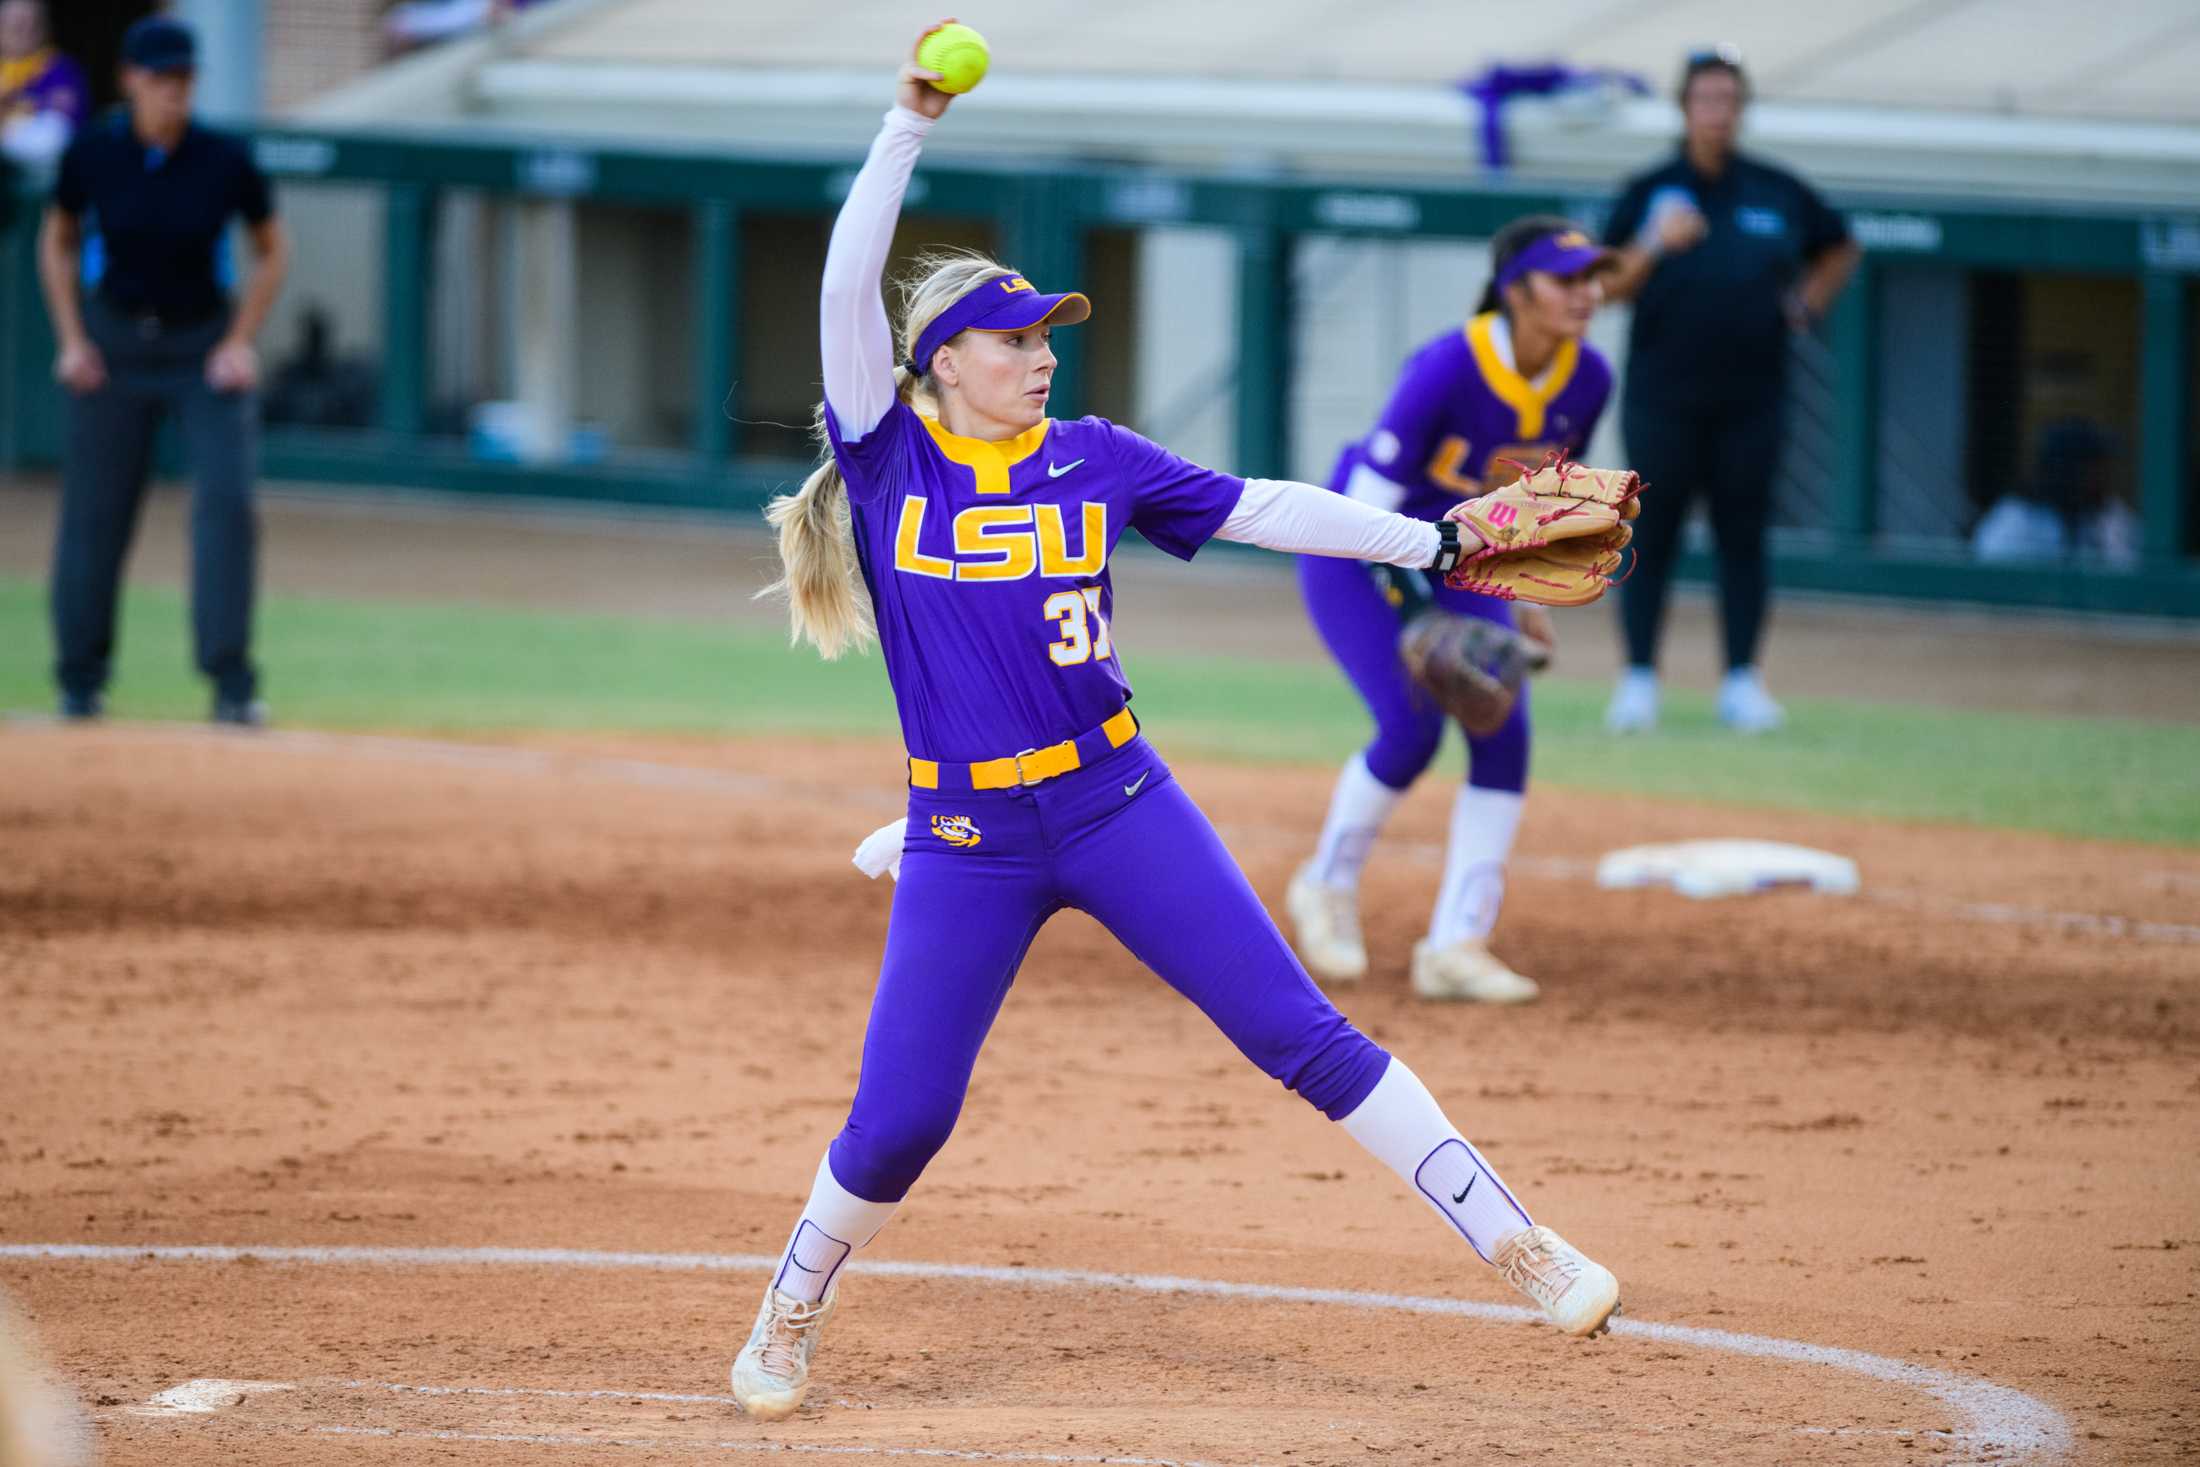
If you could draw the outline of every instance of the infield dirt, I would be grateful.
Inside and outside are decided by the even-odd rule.
[[[853,842],[897,809],[896,749],[866,742],[536,741],[522,757],[387,742],[21,726],[0,735],[0,1243],[474,1245],[732,1253],[775,1252],[849,1097],[890,894],[848,866]],[[2200,1453],[2200,1006],[2200,853],[1543,792],[1532,800],[1498,949],[1547,988],[1540,1004],[1506,1011],[1416,1004],[1401,973],[1432,891],[1448,789],[1413,796],[1369,871],[1365,905],[1377,973],[1337,997],[1352,1018],[1411,1062],[1534,1210],[1621,1274],[1630,1316],[1850,1347],[2020,1388],[2065,1414],[2083,1463],[2170,1463]],[[817,1410],[765,1429],[714,1403],[368,1392],[342,1382],[720,1395],[761,1275],[7,1260],[0,1269],[97,1415],[109,1463],[670,1461],[777,1445],[835,1462],[834,1447],[1265,1462],[1876,1462],[1989,1456],[1932,1397],[1855,1375],[1619,1336],[1584,1346],[1540,1327],[1285,1303],[853,1275],[818,1362]],[[1120,1271],[1511,1302],[1511,1295],[1393,1176],[1261,1074],[1088,920],[1065,913],[1042,934],[981,1062],[962,1127],[867,1259]],[[1615,844],[1709,833],[1800,839],[1857,857],[1868,891],[1852,901],[1785,893],[1716,904],[1590,890],[1579,868]],[[1273,907],[1323,808],[1326,770],[1179,767]],[[207,1416],[135,1414],[153,1392],[204,1376],[296,1384]]]

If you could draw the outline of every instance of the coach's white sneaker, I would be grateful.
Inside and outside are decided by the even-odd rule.
[[[1514,971],[1494,956],[1481,941],[1470,939],[1439,947],[1426,939],[1415,946],[1411,968],[1412,990],[1423,999],[1504,1004],[1531,1002],[1541,992],[1538,983]]]
[[[1739,732],[1753,734],[1775,731],[1784,725],[1785,709],[1767,692],[1754,666],[1731,670],[1723,681],[1718,700],[1718,715],[1723,723]]]
[[[1366,975],[1368,961],[1357,912],[1357,891],[1316,881],[1310,866],[1302,866],[1295,874],[1287,891],[1287,909],[1295,928],[1297,952],[1306,966],[1315,977],[1332,982],[1356,982]]]
[[[1611,1271],[1592,1261],[1548,1227],[1537,1225],[1515,1232],[1500,1245],[1494,1263],[1507,1282],[1540,1306],[1552,1323],[1572,1336],[1593,1337],[1608,1331],[1610,1317],[1620,1311],[1618,1282]]]
[[[1605,715],[1605,726],[1609,732],[1622,734],[1653,731],[1658,723],[1660,707],[1659,683],[1655,671],[1631,667],[1624,672],[1616,686]]]
[[[835,1297],[831,1292],[820,1303],[807,1303],[769,1287],[750,1335],[730,1370],[732,1392],[739,1410],[762,1421],[776,1421],[792,1414],[802,1405],[819,1331],[834,1309]]]

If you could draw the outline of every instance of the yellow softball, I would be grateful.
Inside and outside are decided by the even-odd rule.
[[[952,94],[967,93],[976,87],[987,74],[990,56],[989,49],[983,37],[971,27],[958,23],[950,23],[923,37],[917,49],[916,60],[919,67],[937,73],[941,79],[931,84],[939,90]]]

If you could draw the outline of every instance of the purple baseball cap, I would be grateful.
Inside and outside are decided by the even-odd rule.
[[[1044,324],[1070,325],[1087,320],[1092,309],[1088,298],[1080,292],[1042,293],[1019,274],[985,281],[948,306],[921,334],[913,360],[905,364],[915,375],[925,375],[940,346],[966,329],[1005,333],[1025,330]]]
[[[1613,262],[1612,252],[1598,245],[1584,232],[1574,227],[1544,235],[1519,251],[1498,275],[1495,284],[1501,290],[1531,271],[1542,271],[1561,276],[1570,275],[1588,269],[1609,267]]]

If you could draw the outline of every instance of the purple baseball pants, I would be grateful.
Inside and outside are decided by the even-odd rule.
[[[1381,1078],[1390,1056],[1349,1023],[1312,982],[1212,827],[1142,736],[1075,772],[1026,788],[970,793],[911,789],[906,842],[879,981],[866,1032],[860,1082],[848,1119],[829,1149],[833,1176],[852,1194],[879,1203],[899,1201],[947,1139],[958,1117],[977,1056],[1034,936],[1053,913],[1069,907],[1091,914],[1156,974],[1199,1007],[1249,1060],[1335,1120],[1354,1111]]]
[[[1357,562],[1305,555],[1298,560],[1302,595],[1316,629],[1365,702],[1376,724],[1375,736],[1363,754],[1369,770],[1382,783],[1396,790],[1406,789],[1434,762],[1446,724],[1442,713],[1411,683],[1398,653],[1400,617],[1367,567]],[[1468,735],[1470,785],[1514,794],[1526,791],[1530,746],[1529,694],[1525,682],[1508,721],[1487,736]],[[1504,600],[1433,586],[1434,602],[1445,611],[1482,618],[1512,628],[1512,608]]]

